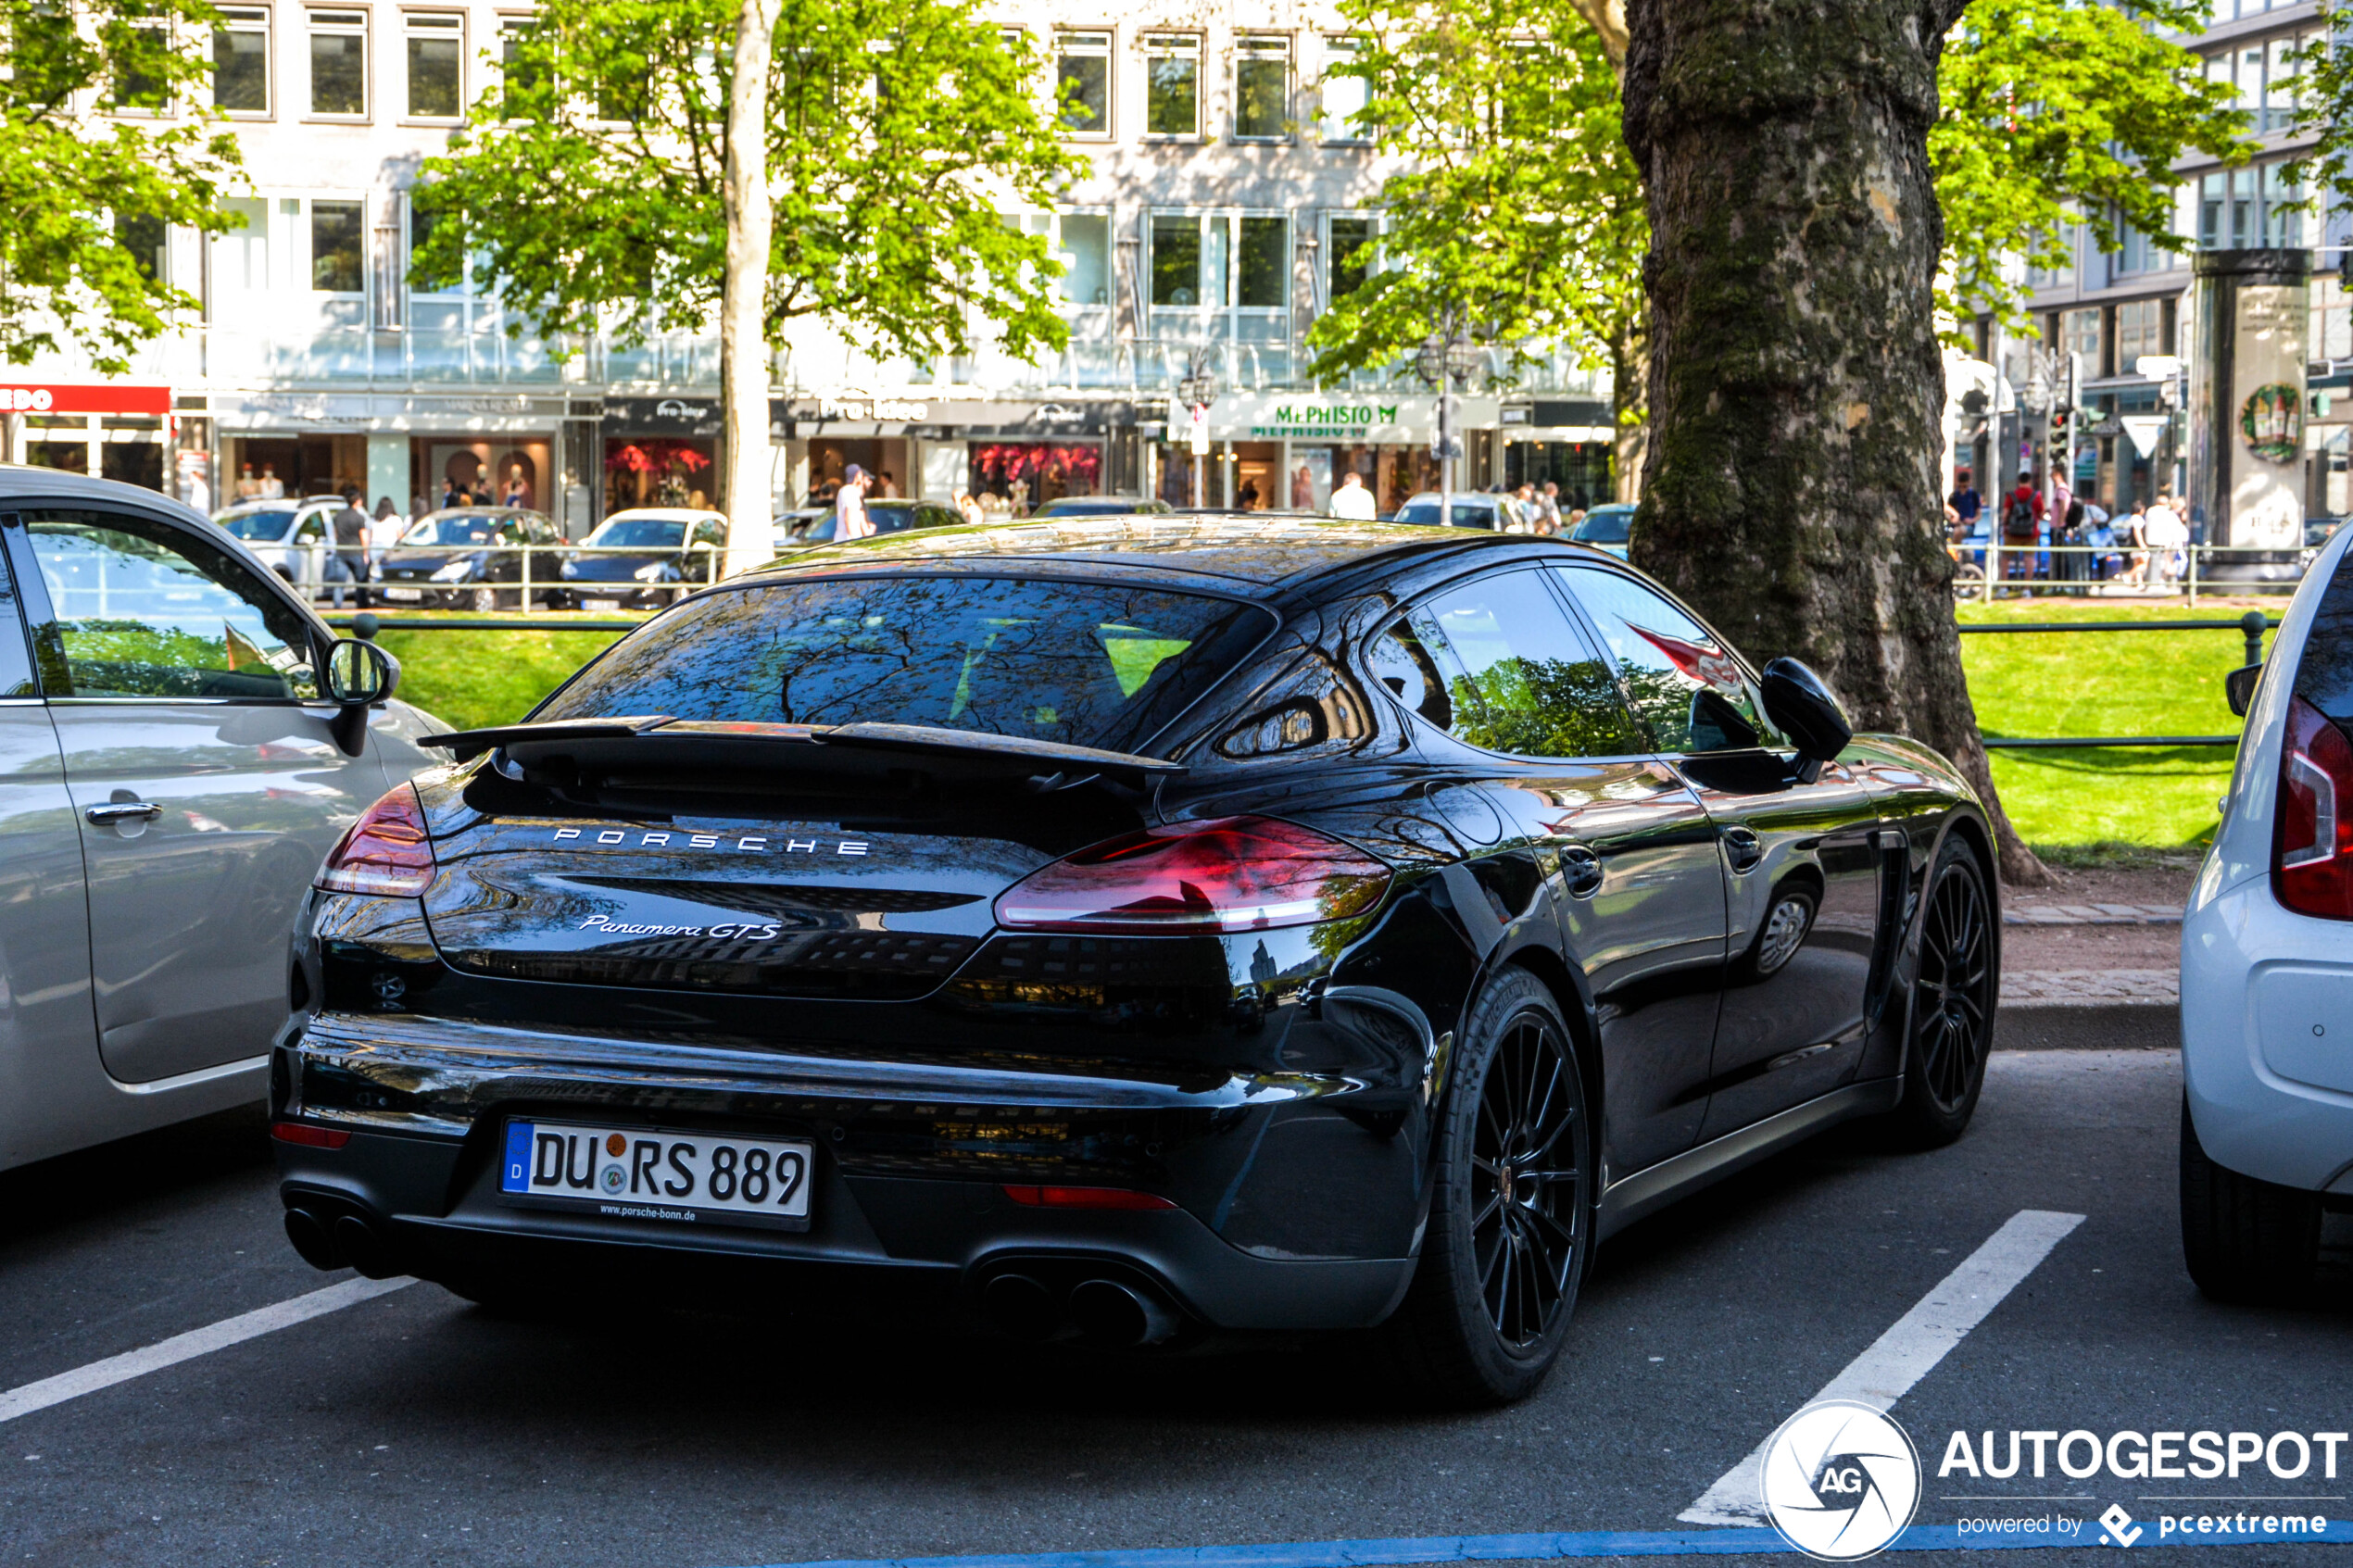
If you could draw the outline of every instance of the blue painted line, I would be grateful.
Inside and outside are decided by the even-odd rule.
[[[1549,1561],[1614,1557],[1796,1555],[1795,1549],[1770,1528],[1712,1528],[1650,1532],[1601,1531],[1459,1537],[1407,1537],[1206,1547],[853,1560],[769,1565],[765,1568],[1376,1568],[1379,1565]],[[2080,1549],[2108,1544],[2096,1522],[2087,1520],[2082,1531],[2070,1537],[1962,1535],[1955,1524],[1912,1525],[1888,1549],[1894,1551],[1962,1551]],[[2144,1518],[2135,1548],[2254,1545],[2353,1544],[2353,1521],[2331,1520],[2322,1531],[2304,1536],[2257,1537],[2174,1536],[2161,1539],[2154,1518]]]

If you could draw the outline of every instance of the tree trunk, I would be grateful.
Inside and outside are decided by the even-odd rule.
[[[1609,345],[1614,384],[1613,427],[1613,499],[1620,503],[1640,502],[1650,438],[1647,395],[1650,369],[1648,320],[1639,310],[1617,323]]]
[[[733,56],[725,144],[723,195],[726,232],[721,325],[723,458],[726,469],[719,489],[729,522],[724,570],[730,574],[761,565],[773,557],[768,404],[770,375],[765,327],[765,289],[772,243],[772,211],[768,182],[768,89],[774,16],[780,0],[741,0]]]
[[[1924,141],[1938,109],[1935,74],[1944,35],[1966,0],[1632,0],[1624,94],[1625,136],[1644,175],[1653,237],[1644,274],[1651,305],[1650,450],[1632,556],[1758,657],[1793,655],[1810,662],[1844,698],[1861,727],[1909,734],[1950,756],[1982,797],[1994,826],[2004,880],[2039,885],[2048,874],[2009,825],[1995,796],[1961,666],[1937,482],[1943,381],[1931,300],[1944,234]]]

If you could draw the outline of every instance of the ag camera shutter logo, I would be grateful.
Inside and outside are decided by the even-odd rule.
[[[1793,1548],[1818,1560],[1850,1562],[1880,1553],[1904,1531],[1916,1513],[1921,1489],[1921,1464],[1907,1434],[1881,1411],[1860,1402],[1830,1399],[1805,1408],[1778,1429],[1767,1444],[1761,1474],[1762,1502],[1768,1518]]]

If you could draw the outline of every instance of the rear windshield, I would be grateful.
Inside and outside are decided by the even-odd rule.
[[[2353,726],[2353,555],[2341,560],[2319,604],[2297,668],[2295,693],[2340,725]]]
[[[1575,541],[1591,544],[1622,544],[1629,541],[1633,508],[1597,509],[1578,524],[1571,536]]]
[[[943,574],[847,578],[757,585],[699,597],[623,639],[548,699],[533,717],[543,720],[663,713],[696,721],[835,724],[869,721],[949,728],[1125,750],[1140,746],[1273,629],[1273,616],[1257,608],[1212,597],[1123,584]]]
[[[521,529],[509,518],[477,515],[451,515],[421,520],[397,541],[402,546],[481,545],[502,541],[498,536],[503,533],[518,536]]]
[[[671,548],[683,546],[686,525],[684,521],[648,518],[609,520],[584,542],[591,546]]]
[[[1453,526],[1489,529],[1493,527],[1493,510],[1491,505],[1482,502],[1457,499],[1453,503],[1451,512]],[[1439,502],[1417,499],[1408,503],[1396,513],[1394,521],[1400,523],[1435,525],[1439,521]]]

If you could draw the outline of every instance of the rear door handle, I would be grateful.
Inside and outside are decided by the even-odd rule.
[[[130,821],[149,822],[160,817],[164,809],[157,805],[144,802],[131,801],[91,806],[84,810],[85,820],[95,825],[108,825]]]
[[[1602,887],[1604,877],[1602,862],[1594,851],[1581,845],[1570,845],[1560,851],[1560,862],[1568,896],[1579,898],[1590,897]]]
[[[1755,868],[1763,859],[1764,848],[1756,834],[1747,827],[1735,825],[1725,829],[1720,835],[1732,869],[1737,873],[1743,873]]]

